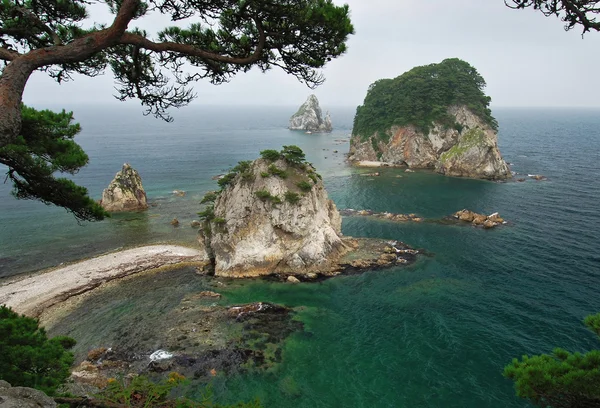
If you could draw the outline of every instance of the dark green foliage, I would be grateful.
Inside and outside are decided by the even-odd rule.
[[[61,206],[71,212],[80,220],[94,221],[103,219],[107,214],[99,204],[89,197],[86,189],[65,178],[55,178],[54,173],[59,172],[74,174],[88,162],[88,157],[78,144],[73,141],[74,136],[81,131],[80,124],[73,123],[73,113],[63,111],[58,113],[47,110],[39,111],[22,105],[22,128],[19,136],[14,143],[0,147],[0,162],[8,167],[7,177],[13,182],[13,195],[19,199],[36,199],[44,203]]]
[[[51,395],[70,376],[70,367],[74,360],[73,354],[67,351],[75,345],[75,340],[67,337],[57,337],[48,339],[44,328],[40,327],[37,320],[19,315],[3,304],[0,308],[0,379],[7,381],[14,386],[21,386],[37,388]]]
[[[175,372],[171,372],[168,377],[158,382],[154,382],[144,375],[136,376],[130,379],[121,378],[110,382],[108,386],[97,396],[96,402],[106,402],[132,408],[148,408],[152,407],[157,408],[258,408],[262,407],[258,400],[248,403],[241,402],[231,406],[225,406],[213,403],[213,393],[211,388],[207,387],[202,390],[195,390],[195,393],[199,395],[195,400],[181,397],[176,399],[169,398],[173,391],[179,387],[187,385],[189,382],[185,377]]]
[[[293,204],[297,204],[300,200],[300,195],[297,193],[291,191],[287,191],[285,194],[285,200],[290,203]]]
[[[283,201],[277,196],[271,195],[270,191],[264,190],[259,190],[255,192],[256,196],[263,201],[269,201],[273,204],[279,204]]]
[[[447,112],[447,108],[453,105],[465,105],[493,128],[497,130],[497,122],[492,116],[489,107],[491,99],[483,93],[486,83],[474,67],[458,58],[444,60],[440,63],[417,67],[394,79],[384,79],[377,81],[370,86],[363,105],[358,106],[354,121],[353,135],[360,135],[362,141],[377,133],[379,140],[388,141],[389,135],[385,133],[394,125],[401,126],[413,125],[426,134],[434,121],[450,127],[456,126],[454,120]]]
[[[521,360],[515,358],[504,370],[504,376],[515,381],[516,392],[518,396],[529,400],[536,405],[544,408],[551,407],[569,408],[590,407],[600,407],[600,350],[593,350],[586,353],[571,353],[557,347],[550,355],[523,356]],[[584,322],[592,330],[598,334],[600,333],[600,313],[586,318]]]
[[[303,151],[297,146],[293,145],[283,146],[283,150],[282,150],[281,154],[286,161],[290,164],[295,165],[302,165],[305,160],[305,155]]]
[[[251,172],[245,172],[241,173],[242,180],[247,181],[252,181],[254,178],[254,174]]]
[[[260,152],[261,157],[266,160],[273,162],[279,160],[281,157],[281,153],[275,150],[269,149]]]
[[[218,225],[222,225],[226,223],[226,220],[224,218],[220,217],[215,217],[213,220],[214,223]]]
[[[250,171],[252,163],[253,162],[248,160],[246,161],[240,161],[231,171],[231,172],[240,173],[245,173]]]
[[[268,168],[268,172],[273,175],[277,176],[283,179],[286,179],[288,176],[285,170],[280,169],[273,164],[271,164]]]
[[[318,180],[317,175],[313,172],[309,173],[306,175],[312,180],[314,184],[317,184]]]
[[[312,184],[304,180],[303,180],[295,184],[304,192],[309,192],[312,188]]]
[[[260,174],[262,178],[265,178],[270,177],[270,174],[267,172],[261,172]]]
[[[232,183],[232,182],[235,178],[237,174],[238,173],[232,172],[231,172],[221,177],[217,182],[217,184],[223,189]]]
[[[220,193],[219,192],[211,191],[207,193],[206,193],[202,199],[200,203],[201,204],[209,203],[210,202],[214,202],[218,197]]]
[[[209,221],[213,220],[215,216],[214,213],[214,207],[213,205],[209,205],[202,211],[197,213],[200,219],[207,221]]]

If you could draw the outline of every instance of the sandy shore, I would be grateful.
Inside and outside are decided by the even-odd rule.
[[[392,163],[377,161],[357,161],[352,163],[354,165],[358,167],[401,167]]]
[[[107,254],[66,266],[41,272],[32,276],[8,278],[0,283],[0,304],[5,304],[20,313],[32,316],[38,316],[47,308],[72,297],[91,290],[106,282],[144,271],[181,263],[205,263],[200,251],[186,247],[170,245],[154,245],[130,249]]]

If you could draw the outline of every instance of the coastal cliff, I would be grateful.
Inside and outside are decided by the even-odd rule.
[[[144,210],[148,208],[147,201],[147,197],[139,173],[128,164],[126,162],[107,188],[103,191],[100,203],[104,209],[110,212],[120,212]]]
[[[314,95],[310,95],[308,99],[290,119],[289,126],[289,130],[301,130],[313,132],[331,132],[333,128],[329,112],[323,117],[322,112],[317,97]]]
[[[338,258],[348,250],[341,237],[341,218],[334,203],[330,200],[320,178],[312,166],[303,161],[304,154],[294,146],[286,146],[280,158],[274,150],[273,155],[263,154],[263,158],[250,162],[241,162],[230,182],[221,182],[225,187],[208,209],[211,214],[205,217],[204,227],[200,231],[200,241],[207,255],[214,262],[215,276],[241,277],[268,275],[276,271],[294,274],[302,274],[327,268],[331,261]]]
[[[486,83],[475,69],[465,62],[457,59],[449,59],[440,63],[416,68],[394,79],[381,80],[371,85],[364,104],[357,109],[351,141],[349,161],[360,165],[363,161],[378,162],[382,165],[404,165],[410,168],[432,169],[444,175],[494,180],[512,178],[511,171],[499,152],[497,141],[497,123],[488,107],[490,99],[481,92]]]
[[[398,241],[390,241],[379,239],[358,239],[341,236],[341,217],[334,203],[330,200],[320,177],[310,163],[304,161],[304,153],[296,146],[284,146],[283,151],[268,150],[262,151],[260,160],[240,162],[232,171],[219,180],[220,191],[207,193],[202,202],[208,205],[198,214],[203,221],[198,239],[204,259],[210,262],[216,276],[241,278],[271,275],[294,282],[334,276],[339,274],[411,263],[418,252]]]

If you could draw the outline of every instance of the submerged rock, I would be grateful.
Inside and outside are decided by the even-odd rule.
[[[289,126],[289,130],[301,130],[313,132],[332,132],[332,122],[329,113],[326,113],[325,117],[322,116],[322,112],[317,97],[314,95],[310,95],[308,99],[290,119]]]
[[[103,191],[100,203],[104,209],[110,212],[120,212],[144,210],[148,208],[147,199],[146,194],[143,187],[141,178],[137,171],[132,168],[129,164],[125,163],[121,171],[117,173],[112,181],[107,188]]]

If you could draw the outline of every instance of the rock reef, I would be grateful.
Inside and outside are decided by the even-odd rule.
[[[111,212],[123,212],[144,210],[148,208],[146,193],[142,185],[142,181],[139,173],[128,164],[126,162],[107,188],[103,191],[100,203],[105,210]]]
[[[494,228],[499,225],[506,224],[503,218],[497,212],[487,216],[483,214],[479,214],[469,210],[463,209],[453,214],[452,217],[463,222],[470,223],[475,226],[480,226],[486,229]]]
[[[458,125],[454,127],[448,127],[442,123],[434,123],[428,133],[423,133],[414,126],[392,126],[388,131],[389,140],[381,139],[373,134],[364,141],[359,135],[353,135],[350,148],[349,161],[354,162],[366,161],[371,162],[379,162],[383,165],[395,166],[404,165],[414,169],[432,169],[444,175],[495,180],[512,178],[510,168],[503,159],[498,148],[496,131],[464,105],[448,107],[448,113]]]
[[[333,128],[330,116],[328,112],[323,116],[317,97],[314,95],[310,95],[308,99],[290,119],[289,124],[289,130],[300,130],[314,132],[331,132]]]

